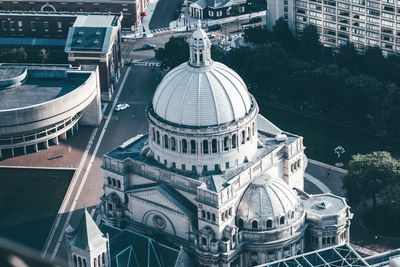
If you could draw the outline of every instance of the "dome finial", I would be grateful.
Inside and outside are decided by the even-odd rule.
[[[191,39],[190,44],[190,60],[189,64],[194,67],[201,67],[208,66],[212,64],[211,55],[211,43],[205,32],[201,27],[201,23],[200,18],[197,23],[197,28],[194,32]]]

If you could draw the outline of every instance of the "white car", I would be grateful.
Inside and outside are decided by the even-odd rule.
[[[119,111],[124,110],[128,108],[129,108],[129,104],[125,103],[121,104],[117,104],[115,108],[115,111]]]

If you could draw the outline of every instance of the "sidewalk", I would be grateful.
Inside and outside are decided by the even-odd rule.
[[[157,4],[158,0],[150,0],[148,5],[145,11],[147,14],[147,16],[142,17],[142,21],[140,25],[138,27],[138,31],[134,33],[135,32],[129,32],[125,34],[123,34],[123,37],[129,39],[133,39],[147,37],[152,37],[153,35],[150,30],[149,25],[150,22]]]

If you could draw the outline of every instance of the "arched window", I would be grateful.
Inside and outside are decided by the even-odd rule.
[[[154,142],[155,140],[156,135],[155,137],[155,131],[153,127],[152,130],[152,138]]]
[[[330,244],[331,242],[331,238],[329,237],[327,237],[327,244]]]
[[[326,245],[326,238],[324,236],[322,239],[322,245]]]
[[[196,154],[196,144],[195,140],[191,140],[190,142],[191,148],[191,154]]]
[[[95,257],[93,260],[93,266],[96,267],[97,267],[97,261]]]
[[[297,166],[299,169],[300,165],[300,158],[297,162]]]
[[[109,177],[107,178],[108,184],[109,185],[111,185],[111,178]]]
[[[187,142],[184,138],[182,141],[182,153],[187,153]]]
[[[209,153],[208,148],[208,140],[204,140],[203,143],[203,154],[208,154]]]
[[[112,185],[115,186],[116,186],[116,180],[114,179],[112,179]]]
[[[254,136],[255,134],[255,124],[253,121],[252,126],[252,132]]]
[[[291,219],[294,219],[294,211],[292,211],[291,214]]]
[[[214,213],[212,215],[212,221],[215,222],[216,221],[216,217]]]
[[[255,219],[253,222],[252,220],[252,229],[258,229],[258,223]]]
[[[233,135],[232,136],[232,148],[236,148],[237,146],[237,135],[235,134]]]
[[[203,209],[201,213],[202,214],[202,218],[205,218],[205,211]]]
[[[77,259],[76,255],[73,255],[73,257],[74,267],[77,267]]]
[[[121,183],[118,179],[117,183],[117,187],[120,188],[121,188]]]
[[[285,223],[285,218],[283,215],[280,219],[280,223],[281,225]]]
[[[225,137],[224,140],[224,151],[230,150],[229,149],[229,137]]]
[[[164,140],[164,147],[168,149],[168,137],[165,133],[164,138],[163,142]]]
[[[176,151],[176,139],[173,137],[171,137],[171,149],[172,151]]]
[[[210,212],[207,212],[207,219],[210,220]]]
[[[159,131],[156,131],[156,140],[157,144],[160,144],[160,135]]]
[[[251,132],[250,126],[249,128],[248,126],[248,130],[247,141],[249,141],[250,140]]]
[[[268,219],[266,223],[266,228],[272,228],[272,220],[270,219]]]
[[[83,267],[87,267],[87,264],[86,259],[83,259]]]
[[[238,225],[239,229],[242,229],[244,227],[244,223],[243,219],[239,218],[238,221]]]
[[[105,254],[103,251],[102,256],[102,263],[104,266],[105,262]]]
[[[242,130],[242,135],[241,133],[242,137],[241,139],[242,139],[241,143],[244,144],[245,144],[245,130]]]
[[[81,257],[78,257],[78,259],[79,267],[82,267],[82,261]]]
[[[217,153],[217,141],[218,140],[214,139],[212,141],[212,153]]]

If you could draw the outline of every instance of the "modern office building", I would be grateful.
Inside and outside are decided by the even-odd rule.
[[[400,1],[394,0],[287,0],[267,0],[269,25],[272,27],[277,19],[283,17],[288,21],[290,29],[298,36],[301,36],[303,30],[306,25],[311,24],[316,25],[321,37],[321,41],[325,46],[332,47],[338,47],[350,41],[360,50],[364,50],[369,46],[380,46],[385,53],[396,52],[400,52]]]
[[[94,65],[91,70],[83,71],[69,66],[53,65],[11,65],[5,64],[0,66],[0,158],[29,153],[48,148],[50,144],[58,145],[60,139],[66,140],[68,135],[72,135],[79,129],[79,124],[83,125],[98,126],[102,118],[101,114],[100,91],[98,68]]]

